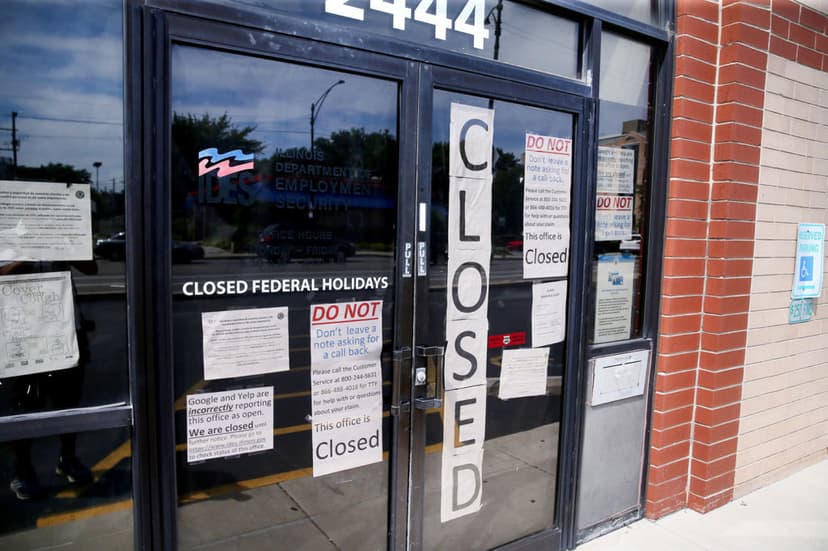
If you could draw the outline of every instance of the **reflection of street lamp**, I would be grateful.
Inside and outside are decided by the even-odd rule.
[[[96,170],[96,175],[95,188],[99,190],[99,170],[102,165],[102,162],[98,161],[96,161],[92,163]]]
[[[323,103],[330,92],[335,86],[346,83],[341,79],[330,85],[320,96],[316,101],[311,104],[310,111],[310,146],[311,156],[313,159],[314,147],[314,131],[315,123],[321,109]]]
[[[499,51],[502,22],[503,1],[499,0],[496,6],[490,10],[485,19],[485,24],[491,24],[493,20],[495,27],[495,37],[493,57],[494,61],[499,59]]]
[[[498,0],[498,3],[487,13],[485,20],[485,24],[488,25],[494,22],[495,26],[495,36],[493,56],[494,61],[499,59],[500,40],[502,25],[502,18],[503,2],[502,0]],[[493,109],[494,100],[490,97],[488,104],[489,109]]]

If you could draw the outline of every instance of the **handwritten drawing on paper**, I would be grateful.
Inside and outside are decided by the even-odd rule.
[[[0,378],[10,377],[71,368],[78,364],[79,358],[70,271],[36,274],[0,276],[0,358]]]

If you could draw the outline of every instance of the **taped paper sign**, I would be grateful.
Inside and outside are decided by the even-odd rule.
[[[450,176],[477,179],[492,179],[492,155],[494,110],[456,103],[452,103],[450,117]]]
[[[0,358],[0,379],[4,378],[65,369],[77,366],[79,358],[70,271],[36,274],[0,276]]]
[[[93,259],[91,221],[90,184],[56,183],[13,181],[0,181],[0,260],[35,261],[66,261],[89,260]]]
[[[597,194],[634,194],[635,165],[635,151],[631,149],[599,146],[598,151],[597,179],[596,188]]]
[[[532,347],[538,347],[562,342],[565,338],[566,324],[565,320],[567,293],[567,280],[544,283],[537,282],[533,284],[532,291]]]
[[[187,395],[187,459],[188,463],[273,449],[273,386],[247,389]]]
[[[498,398],[502,400],[524,397],[546,395],[547,370],[549,355],[549,348],[508,349],[503,351],[500,376]]]
[[[526,133],[525,139],[525,167],[523,213],[523,278],[558,277],[567,275],[570,231],[570,204],[572,140]]]
[[[311,305],[310,325],[313,477],[320,476],[382,461],[382,380],[380,359],[382,347],[382,300]]]
[[[473,320],[446,320],[446,334],[454,336],[452,340],[447,342],[445,361],[451,372],[445,376],[444,387],[447,391],[473,386],[486,385],[486,371],[488,320],[484,319],[477,319]]]
[[[635,257],[619,254],[600,255],[598,259],[595,324],[593,343],[599,343],[626,339],[630,338],[634,274]]]
[[[618,241],[631,239],[633,218],[633,197],[617,195],[597,195],[596,202],[595,241]]]
[[[485,434],[486,396],[486,386],[482,385],[446,392],[444,406],[444,438],[442,454],[441,487],[441,522],[446,522],[480,510],[482,494],[482,475],[483,445]],[[450,431],[446,432],[446,427],[450,427]]]
[[[208,380],[255,375],[289,370],[289,350],[288,307],[283,307],[271,308],[202,312],[204,379]]]
[[[488,302],[491,244],[492,149],[494,111],[460,104],[451,104],[449,204],[448,269],[446,332],[447,342],[443,425],[444,435],[442,454],[441,521],[445,522],[478,511],[481,507],[483,446],[485,431]]]

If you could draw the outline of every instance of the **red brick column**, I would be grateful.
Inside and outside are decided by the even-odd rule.
[[[718,80],[716,98],[706,283],[693,436],[688,504],[693,509],[704,512],[730,501],[733,493],[751,282],[763,112],[767,52],[771,14],[768,6],[753,2],[729,2],[722,7]]]
[[[657,371],[651,428],[646,515],[655,518],[686,506],[692,447],[694,410],[699,361],[706,266],[708,221],[715,89],[718,42],[719,6],[715,1],[685,0],[677,4],[676,73],[674,88],[670,177],[668,195],[665,253],[663,268],[660,332],[658,343]]]

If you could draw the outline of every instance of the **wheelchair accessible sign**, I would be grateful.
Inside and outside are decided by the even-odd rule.
[[[800,223],[798,229],[797,244],[793,285],[791,297],[795,299],[800,298],[812,298],[819,297],[822,287],[822,280],[824,267],[823,263],[825,254],[824,250],[825,224],[816,224]]]

